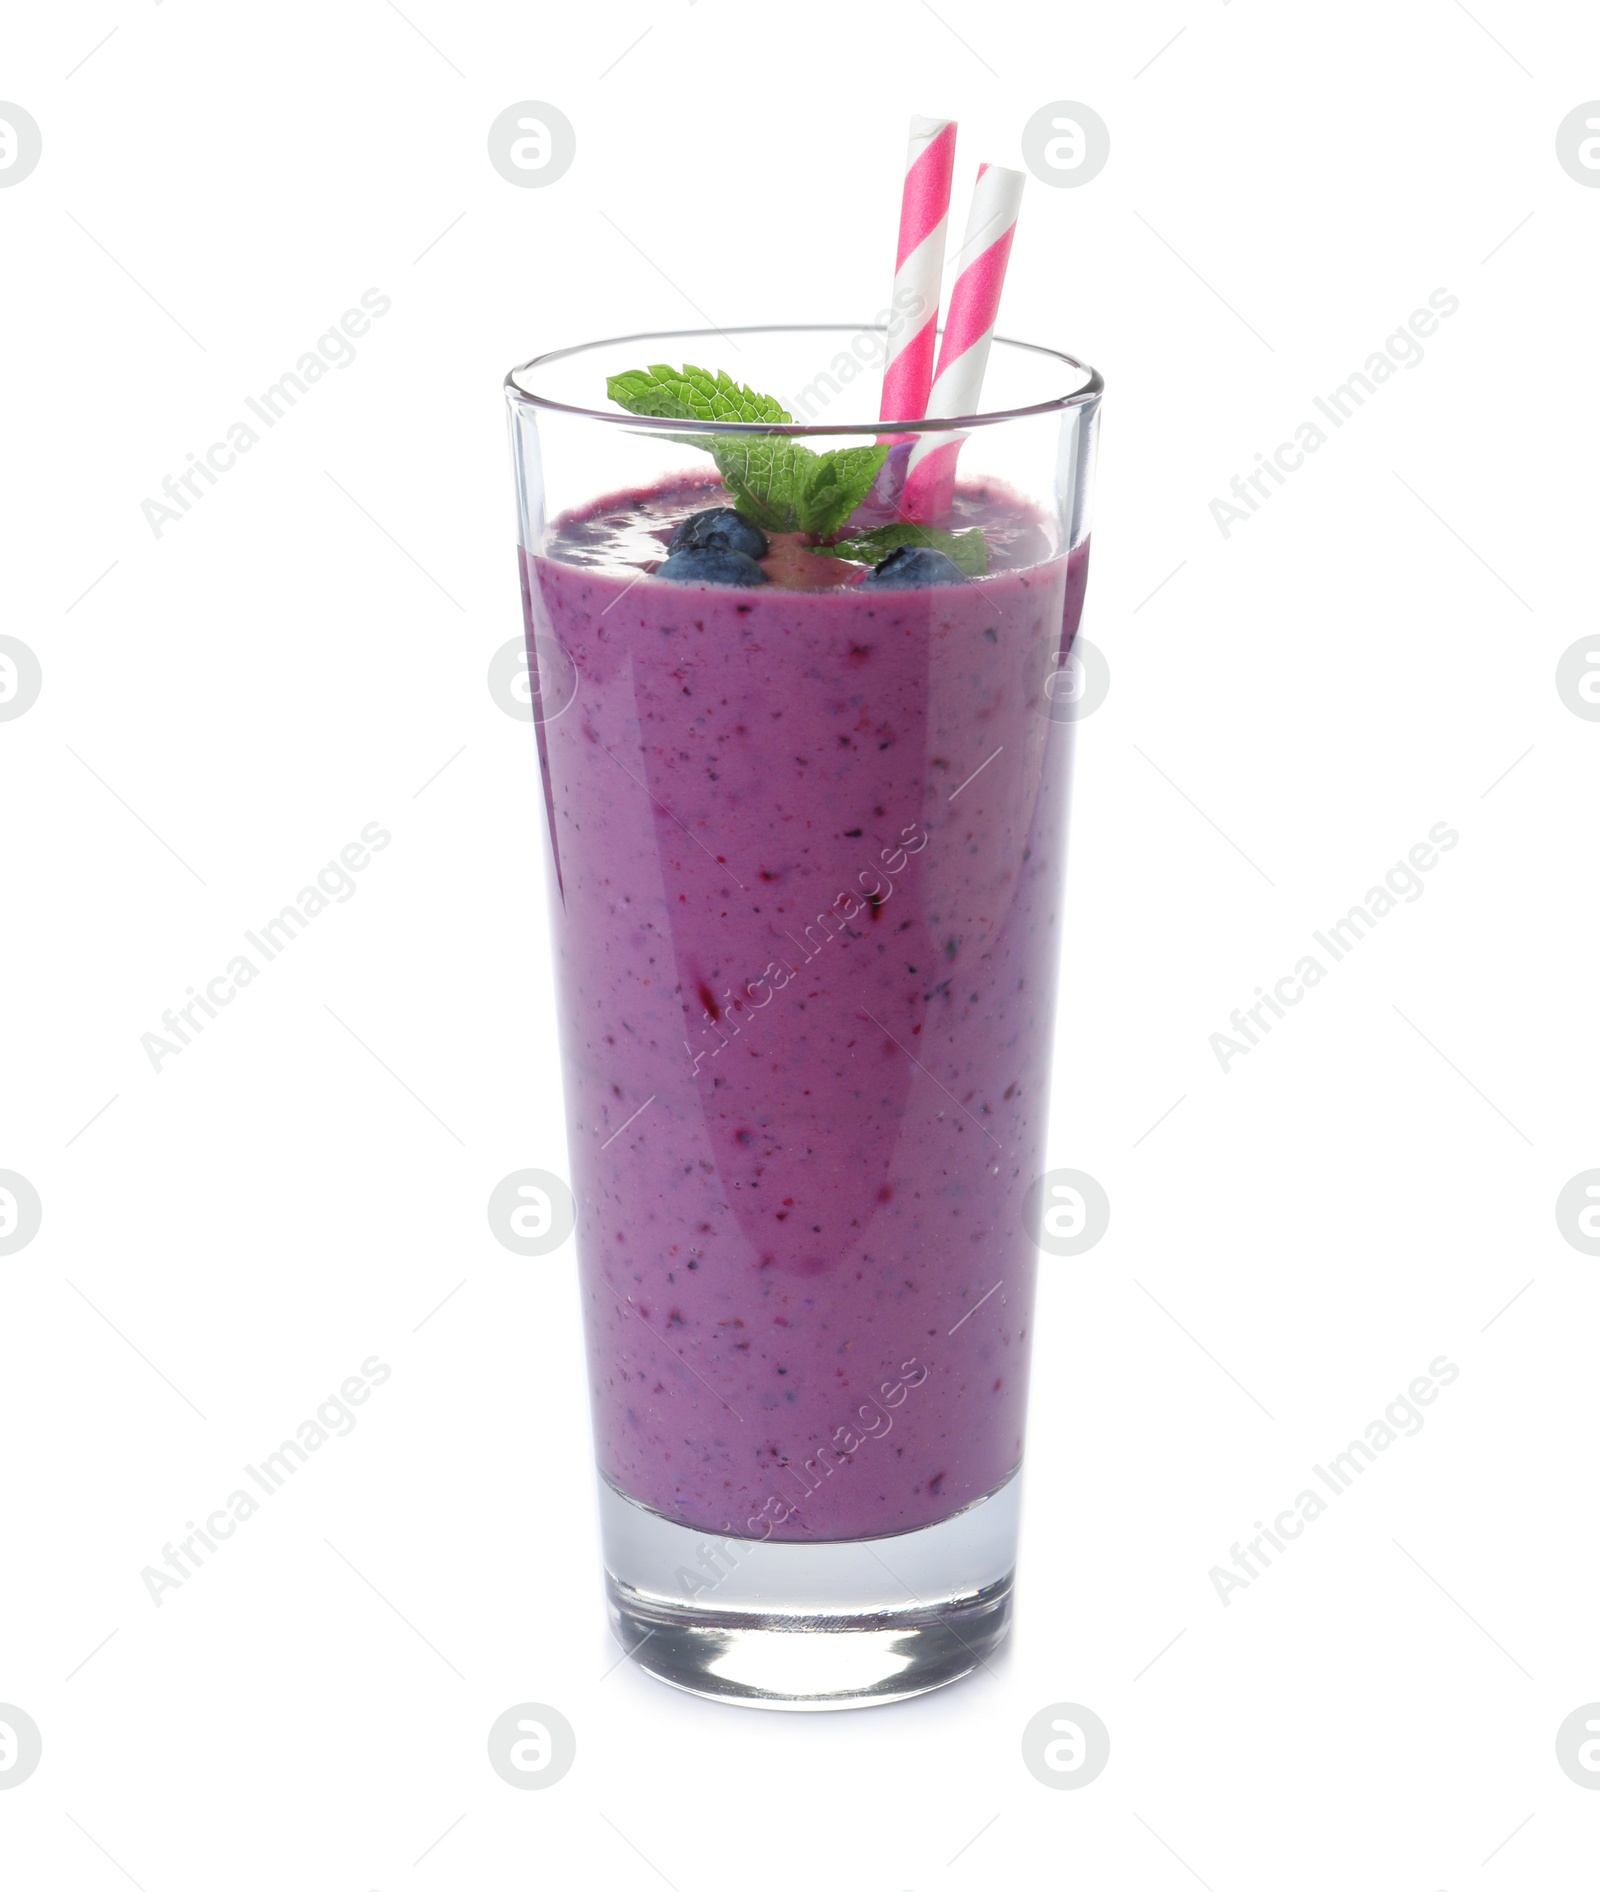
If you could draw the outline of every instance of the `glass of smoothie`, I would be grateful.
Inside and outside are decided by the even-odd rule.
[[[615,1634],[640,1668],[691,1693],[758,1706],[817,1709],[897,1700],[952,1681],[983,1664],[1007,1630],[1013,1601],[1036,1250],[1025,1199],[1045,1163],[1073,719],[1072,648],[1083,600],[1099,374],[1059,351],[996,339],[980,412],[942,422],[873,420],[884,330],[810,327],[646,334],[545,354],[508,375],[527,651],[548,841],[548,882],[607,1592]],[[910,525],[901,506],[908,458],[960,442],[941,516]]]

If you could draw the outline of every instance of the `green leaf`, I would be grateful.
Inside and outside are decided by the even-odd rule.
[[[755,393],[720,371],[713,373],[687,364],[680,370],[661,364],[607,378],[607,396],[632,413],[643,416],[710,422],[789,424],[791,416],[775,399]]]
[[[841,529],[870,489],[888,453],[887,445],[853,447],[820,454],[792,438],[683,434],[670,437],[710,454],[740,513],[766,532],[803,532],[822,539]],[[790,423],[791,417],[776,399],[758,394],[719,371],[714,373],[686,364],[681,370],[660,364],[607,378],[607,395],[630,412],[643,416],[691,421],[778,425]]]
[[[711,436],[682,436],[688,443],[710,452],[739,512],[766,532],[788,532],[803,530],[798,504],[818,457],[801,443],[787,438]]]
[[[869,492],[888,453],[887,445],[843,448],[817,457],[797,503],[802,530],[824,539],[841,529]]]
[[[852,539],[813,548],[816,552],[875,565],[896,548],[906,545],[926,546],[944,553],[968,576],[980,576],[988,570],[988,547],[981,531],[975,528],[955,533],[911,523],[895,523],[875,528]]]

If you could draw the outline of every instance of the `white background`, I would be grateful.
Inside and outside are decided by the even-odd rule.
[[[1556,163],[1556,125],[1600,89],[1600,20],[1591,7],[1435,0],[1045,7],[890,0],[855,9],[288,0],[254,8],[100,0],[11,12],[0,85],[44,130],[38,170],[1,196],[5,392],[3,630],[39,656],[43,694],[0,732],[5,986],[0,1162],[39,1190],[42,1231],[0,1264],[0,1694],[42,1727],[43,1765],[0,1801],[0,1873],[18,1890],[490,1886],[958,1888],[1027,1885],[1452,1888],[1591,1885],[1600,1802],[1556,1766],[1557,1724],[1600,1694],[1593,1507],[1597,1269],[1556,1227],[1558,1189],[1597,1163],[1594,798],[1600,731],[1557,696],[1556,659],[1594,627],[1596,233],[1600,200]],[[1054,99],[1086,100],[1111,126],[1111,162],[1085,187],[1028,185],[1002,327],[1092,359],[1108,377],[1086,633],[1109,657],[1113,687],[1080,741],[1052,1158],[1101,1179],[1111,1231],[1089,1255],[1043,1266],[1019,1627],[992,1671],[920,1703],[844,1716],[759,1716],[682,1698],[616,1663],[602,1616],[572,1253],[519,1261],[488,1230],[489,1189],[524,1164],[565,1171],[531,733],[490,699],[487,664],[520,631],[500,375],[537,350],[648,325],[866,319],[886,301],[907,114],[959,117],[958,207],[978,158],[1018,165],[1025,120]],[[159,1609],[139,1575],[373,1353],[394,1369],[358,1419]],[[394,837],[338,904],[157,1075],[139,1041],[371,821]],[[1223,1607],[1208,1574],[1442,1353],[1460,1379],[1276,1565]],[[1461,843],[1269,1038],[1223,1073],[1207,1042],[1440,820]],[[373,286],[393,300],[358,350],[158,539],[139,510]],[[1461,309],[1258,513],[1224,540],[1208,509],[1441,287]],[[513,1792],[485,1760],[490,1721],[525,1700],[554,1703],[578,1731],[576,1767],[548,1792]],[[1083,1791],[1051,1792],[1022,1767],[1021,1727],[1052,1702],[1087,1703],[1111,1729],[1111,1765]],[[488,124],[522,98],[555,103],[576,127],[577,161],[549,188],[514,189],[487,162]]]

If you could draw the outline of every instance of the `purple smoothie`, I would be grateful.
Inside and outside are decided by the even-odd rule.
[[[609,497],[556,523],[543,554],[523,561],[528,635],[557,642],[577,673],[571,706],[538,726],[554,862],[552,895],[579,1249],[600,1470],[621,1492],[676,1522],[724,1535],[831,1541],[907,1531],[943,1520],[1001,1485],[1021,1459],[1035,1252],[1022,1218],[1022,1195],[1043,1166],[1071,729],[1045,714],[1044,679],[1077,630],[1088,548],[1057,554],[1026,504],[992,488],[963,489],[950,525],[984,528],[992,567],[982,580],[911,590],[857,589],[861,569],[775,541],[762,587],[676,585],[650,575],[674,523],[700,507],[728,503],[720,487],[687,482]]]

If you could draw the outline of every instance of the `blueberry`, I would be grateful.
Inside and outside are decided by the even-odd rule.
[[[946,555],[930,547],[907,544],[897,548],[876,565],[860,582],[862,587],[883,588],[913,588],[966,582],[966,577],[957,564]]]
[[[674,552],[657,569],[655,576],[680,584],[716,584],[748,587],[768,583],[767,575],[754,559],[723,544],[690,547]]]
[[[759,560],[769,551],[768,541],[757,528],[732,508],[714,508],[696,512],[678,526],[669,544],[669,551],[675,553],[687,549],[721,546]]]

